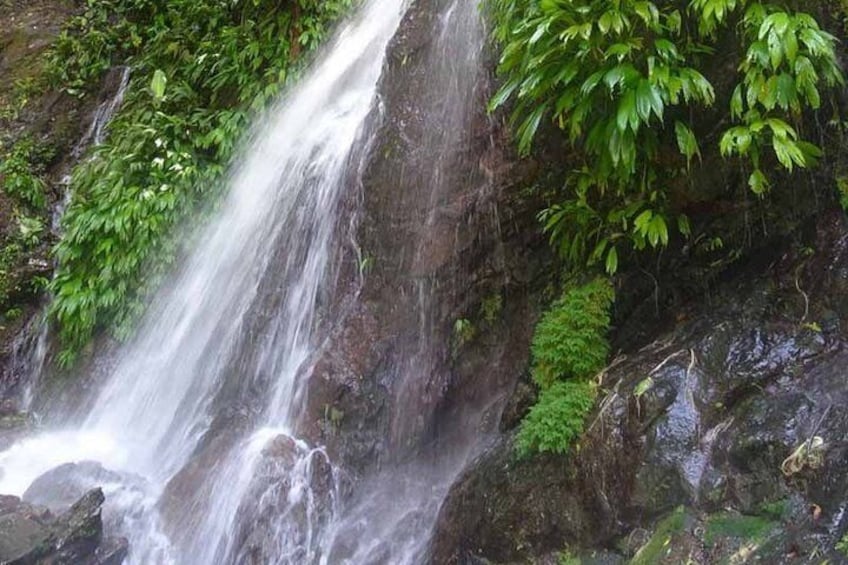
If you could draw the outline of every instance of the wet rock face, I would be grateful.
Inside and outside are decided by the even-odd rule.
[[[433,552],[433,563],[458,563],[472,555],[499,561],[515,560],[569,546],[608,547],[639,532],[657,531],[655,520],[685,506],[700,526],[679,528],[701,549],[689,553],[697,563],[715,562],[747,546],[750,554],[773,560],[827,553],[848,529],[844,516],[848,501],[848,449],[844,440],[848,432],[846,372],[848,361],[848,229],[842,211],[821,215],[813,237],[795,248],[789,248],[769,270],[751,273],[725,286],[710,304],[679,313],[677,327],[651,344],[616,359],[603,378],[604,391],[579,450],[561,458],[515,459],[508,435],[455,485],[442,511]],[[777,505],[786,508],[778,516],[769,509]],[[676,562],[670,556],[652,562]],[[748,532],[750,539],[740,539],[740,531]],[[635,389],[648,389],[637,397]]]
[[[517,160],[502,124],[490,120],[484,111],[493,85],[480,29],[446,15],[447,0],[420,0],[413,2],[391,44],[379,91],[379,110],[372,115],[373,144],[362,169],[361,210],[356,238],[358,250],[349,250],[334,295],[343,296],[327,319],[334,324],[330,337],[314,361],[307,402],[298,431],[316,445],[326,445],[332,459],[360,477],[389,459],[409,457],[420,447],[463,427],[471,414],[484,413],[484,427],[496,429],[498,410],[526,365],[529,337],[537,310],[533,298],[550,254],[536,227],[537,202],[519,196],[520,189],[533,184],[537,170],[531,162]],[[449,41],[469,43],[459,46],[438,41],[445,25],[467,26]],[[468,335],[457,336],[456,328],[459,321],[467,323]],[[456,91],[470,93],[457,100]]]
[[[104,496],[99,488],[86,493],[65,512],[56,517],[46,508],[29,504],[11,496],[0,496],[0,562],[14,564],[50,563],[56,565],[120,565],[127,555],[128,545],[126,540],[117,538],[104,540],[101,513]]]
[[[315,561],[318,550],[318,534],[326,525],[335,509],[338,489],[336,473],[324,451],[308,447],[302,442],[285,435],[279,435],[271,440],[262,451],[254,472],[249,492],[238,510],[239,515],[245,517],[242,528],[236,535],[235,550],[228,561],[259,565],[271,562],[283,555],[287,561],[305,563]]]

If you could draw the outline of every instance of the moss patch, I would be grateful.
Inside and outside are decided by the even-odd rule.
[[[745,515],[726,512],[707,517],[704,540],[707,545],[713,545],[722,538],[730,538],[745,542],[759,543],[765,540],[770,532],[778,525],[767,517]]]
[[[659,563],[662,559],[673,547],[672,541],[676,534],[683,532],[686,525],[686,513],[683,507],[678,507],[675,511],[657,523],[654,533],[645,545],[641,547],[630,562],[631,565],[650,565]]]

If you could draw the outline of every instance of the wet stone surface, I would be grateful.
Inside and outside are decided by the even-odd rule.
[[[629,552],[621,548],[622,541],[640,531],[656,534],[664,520],[685,508],[687,523],[674,533],[659,533],[675,540],[674,551],[658,551],[647,563],[700,563],[804,560],[829,557],[832,563],[847,559],[833,549],[848,528],[844,513],[848,503],[848,415],[843,408],[848,402],[848,292],[848,233],[842,213],[831,213],[818,221],[814,254],[787,250],[779,262],[741,284],[731,284],[707,306],[691,309],[675,329],[644,348],[621,356],[603,376],[603,393],[579,451],[560,458],[515,459],[509,433],[456,484],[442,511],[433,550],[433,563],[464,563],[473,555],[497,562],[509,562],[566,548],[619,547],[616,551],[629,560],[650,540]],[[640,384],[648,389],[638,397],[634,392]]]

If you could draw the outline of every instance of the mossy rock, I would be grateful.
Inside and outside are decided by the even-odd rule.
[[[653,533],[646,543],[639,549],[630,561],[630,565],[652,565],[662,563],[682,563],[687,561],[686,557],[691,556],[693,543],[689,532],[695,520],[693,515],[686,509],[681,506],[657,522]]]

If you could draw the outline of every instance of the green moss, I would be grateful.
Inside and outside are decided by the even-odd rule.
[[[481,304],[481,317],[487,324],[491,325],[497,320],[501,313],[503,308],[503,301],[500,292],[496,292],[483,300]]]
[[[776,527],[776,523],[768,518],[738,514],[729,512],[725,512],[711,516],[707,519],[704,539],[707,545],[712,545],[720,538],[733,538],[748,542],[761,542],[766,538],[768,533]]]
[[[657,523],[654,533],[646,544],[642,546],[630,562],[631,565],[653,565],[660,562],[665,552],[671,548],[673,537],[684,530],[686,523],[686,514],[685,509],[681,506],[676,509],[668,516]]]
[[[776,521],[784,520],[788,518],[791,510],[789,500],[784,498],[774,501],[761,504],[758,508],[757,514],[764,516]]]
[[[838,192],[839,200],[842,207],[848,213],[848,177],[842,176],[836,179],[836,183]]]
[[[574,556],[570,551],[566,550],[567,551],[560,552],[557,557],[557,565],[581,565],[582,561],[579,557]]]

